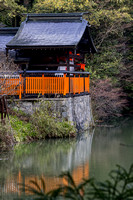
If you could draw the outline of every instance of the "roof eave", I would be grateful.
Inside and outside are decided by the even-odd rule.
[[[14,49],[53,49],[62,48],[66,49],[71,48],[75,48],[78,46],[76,45],[63,45],[59,46],[61,45],[51,46],[22,46],[10,45],[6,45],[7,49],[11,49],[9,50]]]

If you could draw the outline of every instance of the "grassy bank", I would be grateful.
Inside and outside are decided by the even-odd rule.
[[[28,115],[22,112],[23,111],[10,110],[10,114],[9,119],[11,120],[7,120],[4,125],[0,123],[0,149],[6,150],[7,149],[11,147],[14,143],[23,142],[29,142],[42,139],[51,138],[59,138],[74,137],[76,134],[76,130],[74,126],[68,121],[59,118],[57,113],[53,116],[51,109],[52,109],[51,105],[47,105],[41,104],[39,108],[35,110],[33,114],[32,115]]]

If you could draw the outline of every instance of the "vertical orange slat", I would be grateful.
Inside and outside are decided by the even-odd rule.
[[[27,93],[30,93],[31,91],[31,86],[30,88],[31,82],[31,77],[27,77]]]
[[[47,87],[48,89],[47,82],[47,76],[45,79],[45,93],[47,93]]]
[[[57,93],[58,87],[57,89],[58,78],[55,77],[55,93]]]
[[[75,85],[76,81],[75,78],[76,80],[75,75],[74,73],[73,82],[73,94],[75,94]]]
[[[21,76],[22,76],[20,73],[19,77],[20,81],[20,90],[19,99],[21,99],[22,95],[21,97],[22,89],[21,91],[22,87],[21,78],[22,80]]]
[[[38,85],[38,77],[35,77],[35,93],[39,92],[37,91]]]
[[[31,93],[31,87],[32,89],[31,82],[31,77],[27,77],[27,93]]]
[[[90,76],[88,74],[88,94],[90,90]]]
[[[31,77],[30,76],[31,86],[30,92],[32,93],[33,91],[33,78]]]
[[[27,77],[27,81],[28,93],[31,93],[32,85],[32,79],[31,78],[33,77]]]
[[[37,86],[37,93],[40,93],[40,86],[39,88],[40,77],[38,77]]]
[[[80,74],[79,76],[79,84],[78,93],[82,92],[81,91],[81,87],[80,78]]]
[[[28,80],[28,77],[26,77],[26,90],[25,90],[27,94],[28,92],[28,85],[29,83],[29,87],[30,89],[30,84]]]
[[[62,87],[62,82],[64,78],[64,76],[60,78],[59,85],[59,90],[61,94],[63,94]]]
[[[36,93],[36,85],[37,79],[38,78],[34,77],[34,93]]]
[[[47,84],[48,92],[49,95],[50,87],[50,78],[48,76],[47,80]]]
[[[64,90],[63,95],[66,95],[66,74],[64,74]]]
[[[48,95],[49,93],[50,82],[50,78],[49,80],[47,76],[47,88],[46,88]]]
[[[45,80],[44,82],[44,86],[45,90],[44,88],[44,93],[47,93],[47,77],[45,77],[44,80]]]
[[[37,81],[37,77],[34,77],[34,93],[36,93],[36,89]]]
[[[53,93],[54,88],[53,81],[53,77],[51,77],[51,82],[52,88],[51,93]]]
[[[49,80],[47,76],[47,88],[46,89],[48,94],[49,92],[50,82],[50,78]]]
[[[28,88],[29,92],[28,90],[28,93],[32,93],[32,87],[33,89],[32,82],[32,77],[29,77],[28,80],[28,86],[29,84],[29,80],[31,82],[30,85],[31,83],[31,88]],[[29,91],[29,89],[30,89],[30,90]]]
[[[27,76],[25,79],[25,91],[27,94],[27,86],[26,88],[27,82]],[[22,84],[23,85],[23,80],[22,79]],[[23,87],[24,86],[22,86],[22,91],[23,89]]]
[[[60,77],[58,80],[58,93],[60,94],[61,93],[60,88]]]
[[[41,80],[42,84],[42,95],[44,95],[44,74],[42,74],[42,82]]]
[[[34,84],[33,77],[31,77],[31,83],[32,85],[31,90],[32,88],[31,93],[34,93]]]
[[[54,77],[55,81],[55,93],[57,93],[57,79],[58,78]]]
[[[54,81],[54,77],[52,77],[52,83],[53,89],[52,93],[54,93],[55,85]]]

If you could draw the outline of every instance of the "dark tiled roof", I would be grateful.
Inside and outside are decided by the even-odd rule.
[[[15,36],[13,35],[5,35],[1,34],[3,35],[0,34],[0,51],[4,51],[6,47],[6,44]]]
[[[7,28],[0,28],[0,51],[4,51],[6,47],[6,45],[12,38],[13,40],[13,38],[15,35],[18,29],[19,28],[11,28],[5,27]]]
[[[88,23],[86,20],[82,19],[82,14],[76,13],[71,13],[69,14],[32,14],[28,15],[26,21],[23,22],[20,27],[16,35],[7,45],[7,47],[13,48],[22,47],[47,47],[68,46],[72,47],[73,46],[77,46],[83,35],[85,30]]]

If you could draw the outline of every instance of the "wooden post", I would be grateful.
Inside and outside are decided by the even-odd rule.
[[[64,90],[63,95],[66,95],[66,74],[64,74]]]
[[[19,94],[19,98],[20,100],[22,98],[21,94],[22,96],[21,92],[22,94],[22,75],[20,73],[19,78],[20,90]]]
[[[85,74],[84,76],[84,94],[85,92]]]
[[[79,89],[78,93],[82,92],[81,91],[80,78],[80,74],[78,75],[79,79],[78,84],[79,82],[78,86],[79,84],[78,91]]]
[[[75,80],[75,75],[74,73],[73,85],[73,94],[75,94],[75,84],[76,86],[75,82],[76,78]]]
[[[23,77],[23,89],[24,99],[26,95],[26,70],[24,70]]]
[[[44,74],[42,74],[42,95],[44,95]]]
[[[69,94],[70,96],[71,88],[71,84],[70,73],[69,74]]]
[[[70,71],[69,58],[69,50],[67,53],[67,71]]]
[[[90,76],[88,74],[88,94],[90,91]]]

